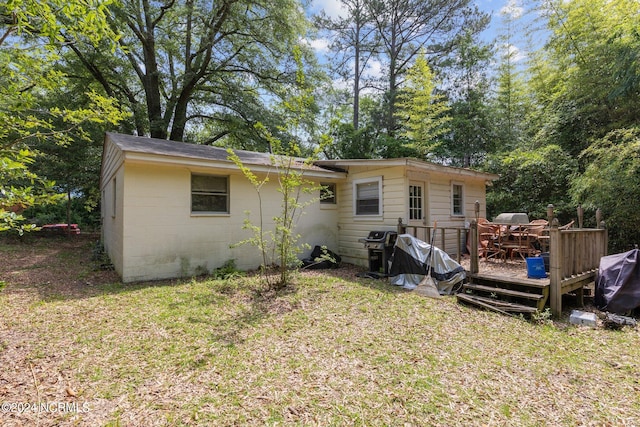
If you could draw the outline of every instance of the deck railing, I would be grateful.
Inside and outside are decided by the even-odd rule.
[[[441,227],[436,224],[437,238],[434,245],[443,250],[451,256],[455,256],[458,263],[460,263],[462,254],[466,252],[467,236],[470,228],[460,227]],[[412,225],[404,224],[402,218],[398,218],[397,230],[398,234],[409,234],[415,237],[423,238],[419,234],[423,235],[428,243],[431,242],[432,234],[434,230],[434,226],[421,225]],[[419,233],[420,229],[423,231]]]
[[[605,223],[601,220],[599,210],[595,218],[599,228],[586,229],[580,228],[562,229],[559,225],[557,218],[552,219],[549,229],[549,266],[550,300],[551,309],[554,316],[559,317],[562,312],[562,296],[570,292],[575,292],[581,305],[584,286],[594,281],[598,270],[601,256],[607,256],[608,236]],[[470,272],[474,274],[479,273],[478,228],[475,219],[471,224],[469,236],[469,244],[471,255]],[[582,218],[579,214],[579,228],[582,224]]]
[[[597,229],[571,229],[563,230],[559,229],[557,220],[554,220],[549,230],[550,240],[549,256],[550,302],[552,312],[554,316],[559,317],[562,311],[562,295],[571,292],[575,292],[579,299],[579,303],[582,303],[583,292],[584,286],[595,280],[601,257],[607,255],[608,235],[604,223],[599,221]]]

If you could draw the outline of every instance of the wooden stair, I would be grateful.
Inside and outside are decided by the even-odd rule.
[[[509,315],[520,314],[530,315],[534,313],[543,311],[549,297],[549,279],[532,279],[516,277],[509,277],[474,274],[467,274],[469,282],[464,284],[461,292],[457,294],[458,301],[474,305]]]

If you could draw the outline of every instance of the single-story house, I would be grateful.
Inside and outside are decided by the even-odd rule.
[[[105,135],[101,172],[102,229],[104,249],[124,282],[185,277],[212,270],[233,259],[239,269],[257,268],[261,262],[260,252],[252,246],[231,246],[251,235],[243,227],[246,217],[256,224],[260,208],[266,221],[280,214],[282,196],[277,190],[277,179],[271,179],[258,194],[223,148],[111,133]],[[343,261],[364,266],[368,264],[368,252],[358,240],[373,230],[395,230],[400,217],[410,225],[429,225],[436,219],[439,227],[465,226],[475,215],[474,202],[480,201],[480,216],[485,216],[485,188],[497,176],[468,169],[450,167],[408,158],[372,160],[320,160],[305,168],[305,177],[328,188],[333,196],[307,206],[296,228],[303,243],[326,246],[341,256]],[[258,176],[276,173],[269,154],[237,150],[239,158]]]

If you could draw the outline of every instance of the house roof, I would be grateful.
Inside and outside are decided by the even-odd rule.
[[[228,159],[229,154],[225,148],[159,139],[114,133],[107,133],[106,137],[120,149],[125,154],[127,159],[141,161],[145,160],[166,163],[182,163],[192,161],[205,161],[209,164],[213,163],[225,167],[235,167],[234,163]],[[233,149],[234,153],[238,155],[243,164],[259,167],[272,167],[272,154]],[[304,159],[296,159],[294,167],[312,172],[337,175],[336,171],[317,165],[304,164]]]
[[[499,178],[499,175],[474,170],[467,168],[453,167],[411,158],[396,158],[392,159],[366,159],[322,160],[314,162],[316,165],[337,170],[343,170],[347,173],[350,167],[359,167],[366,166],[376,168],[400,166],[405,166],[410,167],[428,172],[432,172],[486,180],[487,181],[493,181]]]
[[[114,133],[107,133],[106,137],[122,151],[128,160],[164,163],[188,163],[203,166],[216,166],[226,168],[236,168],[235,164],[229,160],[227,150],[223,148],[197,144]],[[393,159],[365,159],[321,160],[315,161],[313,165],[304,164],[304,159],[296,159],[296,167],[305,169],[312,174],[336,178],[344,177],[343,173],[348,173],[349,168],[361,166],[379,168],[399,166],[404,166],[428,172],[440,173],[475,179],[482,179],[488,181],[496,180],[499,176],[494,174],[476,171],[471,169],[452,167],[410,158],[397,158]],[[240,150],[234,150],[244,165],[252,165],[256,170],[272,168],[272,154]]]

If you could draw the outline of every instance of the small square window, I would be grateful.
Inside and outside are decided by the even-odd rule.
[[[199,213],[229,213],[229,179],[225,176],[203,175],[192,174],[191,179],[191,206],[192,212]]]
[[[337,201],[336,196],[336,183],[321,183],[320,196],[320,204],[330,204],[335,205]]]

